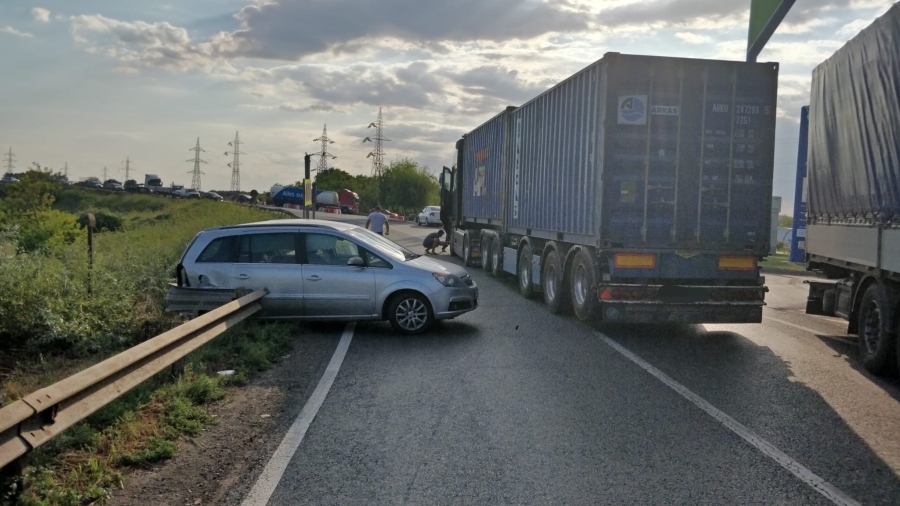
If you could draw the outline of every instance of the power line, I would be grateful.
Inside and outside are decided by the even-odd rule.
[[[232,168],[231,192],[240,192],[240,154],[247,154],[240,151],[240,146],[242,143],[239,139],[238,131],[236,133],[234,141],[227,144],[234,147],[234,152],[225,152],[225,155],[233,154],[233,162],[227,165]]]
[[[327,124],[323,126],[323,131],[322,136],[314,140],[314,142],[321,142],[321,151],[313,156],[320,156],[320,158],[316,170],[317,174],[326,171],[328,168],[328,159],[336,159],[337,157],[328,153],[328,144],[334,144],[334,141],[329,138],[327,134]]]
[[[16,161],[11,146],[8,152],[5,157],[5,166],[6,172],[11,174],[15,167],[14,162]]]
[[[362,142],[375,142],[374,150],[367,155],[367,158],[372,157],[372,174],[378,178],[383,174],[384,166],[384,157],[383,142],[391,140],[384,137],[383,131],[384,125],[383,121],[382,108],[379,108],[377,119],[375,122],[369,124],[367,128],[376,128],[374,139],[370,137],[366,137]]]
[[[200,153],[205,151],[200,146],[198,136],[196,145],[194,148],[190,148],[189,151],[195,151],[195,158],[186,160],[188,162],[194,162],[194,169],[191,171],[193,175],[191,187],[193,190],[200,191],[201,189],[201,175],[205,173],[200,172],[200,163],[208,163],[200,158]]]

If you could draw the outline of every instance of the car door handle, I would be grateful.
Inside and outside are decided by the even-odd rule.
[[[318,281],[322,279],[320,276],[316,275],[312,275],[312,276],[306,278],[307,280],[314,281]]]
[[[246,280],[250,279],[250,276],[245,274],[241,274],[237,276],[237,279],[242,280]]]

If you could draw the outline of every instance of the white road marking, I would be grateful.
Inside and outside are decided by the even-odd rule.
[[[859,343],[850,339],[829,335],[825,332],[816,330],[779,319],[766,316],[762,318],[769,320],[785,325],[819,336],[832,340],[853,346],[855,346]]]
[[[859,503],[763,439],[748,428],[718,409],[702,398],[618,343],[601,333],[594,333],[608,345],[668,386],[711,416],[748,443],[779,464],[836,505],[845,506],[859,506]]]
[[[327,368],[316,388],[269,461],[248,495],[243,502],[242,506],[265,506],[269,501],[289,463],[300,445],[309,427],[325,399],[339,371],[353,336],[355,323],[349,323],[345,328],[344,332]]]

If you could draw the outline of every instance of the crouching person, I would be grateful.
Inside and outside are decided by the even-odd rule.
[[[448,246],[447,242],[441,240],[444,234],[444,230],[439,230],[438,232],[432,233],[425,237],[423,244],[426,254],[436,254],[435,248],[442,247],[442,252],[445,252]]]

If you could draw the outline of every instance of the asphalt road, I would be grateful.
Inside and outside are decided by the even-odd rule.
[[[803,315],[806,291],[801,278],[771,274],[763,324],[749,325],[616,326],[582,323],[573,317],[552,316],[540,302],[521,298],[512,279],[497,280],[477,268],[468,268],[480,288],[480,309],[440,325],[426,335],[411,338],[397,337],[386,323],[357,323],[345,357],[303,439],[290,458],[267,503],[273,505],[316,504],[849,504],[900,504],[900,384],[870,376],[856,364],[854,338],[845,335],[843,320]],[[394,222],[390,238],[418,252],[427,228]],[[281,439],[309,399],[308,391],[293,396],[288,390],[285,421],[271,437]],[[329,338],[336,345],[344,326],[322,326],[309,339]],[[830,499],[813,487],[822,479],[844,498]],[[365,217],[340,217],[362,224]],[[318,373],[326,375],[327,355]],[[260,472],[247,478],[250,488]]]

